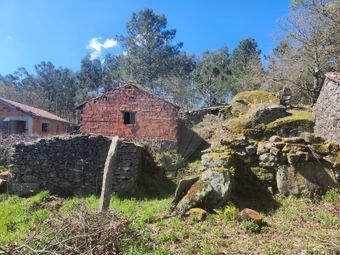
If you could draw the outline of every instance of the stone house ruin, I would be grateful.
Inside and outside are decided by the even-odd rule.
[[[117,88],[110,91],[97,98],[92,99],[77,107],[80,112],[80,131],[84,133],[90,133],[111,136],[117,136],[128,139],[136,138],[148,140],[153,139],[175,142],[177,141],[178,115],[179,107],[148,92],[134,85],[128,85],[123,87]]]
[[[314,106],[315,124],[315,132],[328,139],[329,140],[334,141],[340,144],[340,73],[327,73],[326,78],[318,99]]]
[[[63,119],[56,115],[41,109],[37,108],[13,101],[0,97],[0,134],[6,135],[13,134],[21,134],[31,136],[33,135],[38,136],[43,136],[61,134],[66,133],[68,127],[70,123],[67,120]]]

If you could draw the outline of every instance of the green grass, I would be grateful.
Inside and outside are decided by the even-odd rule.
[[[336,202],[340,203],[340,190],[338,189],[332,189],[328,191],[322,196],[324,197],[322,197],[324,201],[331,203],[335,203]]]
[[[42,202],[49,196],[48,192],[40,192],[40,193],[30,198],[26,199],[20,198],[16,196],[11,196],[7,199],[0,202],[0,244],[10,244],[14,242],[28,237],[32,230],[33,230],[48,218],[50,212],[41,207]]]
[[[122,250],[123,254],[152,254],[157,255],[184,254],[215,254],[222,251],[233,254],[246,253],[275,254],[299,254],[303,252],[307,254],[316,251],[335,252],[339,250],[340,229],[338,191],[330,191],[319,200],[312,200],[308,198],[280,197],[275,198],[282,204],[282,207],[263,216],[265,224],[259,232],[252,222],[241,222],[239,218],[239,210],[232,204],[214,214],[208,214],[206,221],[198,222],[190,217],[180,218],[169,214],[172,197],[145,199],[123,199],[116,196],[111,196],[110,208],[116,211],[120,216],[128,219],[130,223],[124,230],[126,238],[121,239],[117,245]],[[0,195],[0,245],[8,245],[16,242],[20,243],[37,229],[48,219],[53,218],[54,213],[64,213],[72,211],[81,203],[95,211],[98,206],[98,198],[94,196],[56,200],[50,199],[48,192],[42,192],[30,198],[19,198],[15,196],[6,197]]]

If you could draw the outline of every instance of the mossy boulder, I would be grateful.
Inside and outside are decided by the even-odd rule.
[[[173,201],[172,203],[176,206],[179,202],[187,193],[193,184],[197,182],[199,179],[200,178],[196,176],[194,177],[186,178],[179,181],[175,192],[175,196]]]
[[[282,106],[275,104],[268,104],[264,105],[257,105],[251,108],[250,113],[252,117],[253,121],[253,125],[263,124],[267,124],[277,119],[285,117],[290,115],[286,110],[286,108]]]
[[[197,181],[191,186],[187,192],[177,204],[177,211],[181,214],[194,207],[201,207],[205,209],[210,209],[217,208],[226,204],[230,196],[231,188],[232,187],[231,178],[228,171],[216,171],[209,169],[204,171],[198,181]]]
[[[275,180],[273,171],[270,169],[265,168],[257,166],[255,167],[250,167],[251,172],[256,175],[258,179],[264,183],[267,187],[275,185]]]
[[[276,176],[276,181],[279,192],[285,195],[292,195],[296,196],[305,195],[312,196],[316,194],[321,194],[325,191],[334,188],[338,186],[337,181],[336,174],[334,170],[330,164],[324,161],[315,161],[299,162],[297,161],[288,166],[285,165],[279,166]]]
[[[236,134],[240,134],[246,132],[253,134],[254,129],[256,126],[256,133],[262,129],[257,130],[258,125],[265,124],[272,122],[272,121],[289,115],[286,111],[286,108],[280,105],[279,104],[279,99],[273,95],[265,91],[261,90],[254,90],[252,91],[247,91],[239,93],[235,95],[230,106],[228,106],[228,111],[231,113],[227,116],[230,116],[227,123],[227,128],[232,132]]]
[[[228,130],[236,134],[241,134],[245,131],[243,130],[251,129],[253,121],[251,115],[244,115],[241,117],[235,117],[228,120],[227,125]]]
[[[204,180],[199,180],[191,186],[187,193],[179,202],[176,207],[178,213],[182,215],[188,210],[192,208],[202,204],[202,202],[204,199],[212,190],[213,189],[209,182],[203,181]]]
[[[231,105],[231,112],[232,116],[237,117],[244,114],[248,112],[250,108],[254,105],[265,104],[279,104],[279,99],[272,94],[268,92],[261,90],[254,90],[252,91],[247,91],[241,92],[235,95],[232,100]]]
[[[188,213],[191,217],[192,216],[195,220],[202,221],[206,218],[207,214],[207,211],[204,210],[200,208],[191,208]]]
[[[203,167],[208,168],[223,167],[227,167],[232,166],[235,156],[234,151],[229,147],[224,147],[222,148],[220,147],[214,151],[202,155],[201,163]]]
[[[312,112],[308,111],[301,111],[293,110],[295,111],[290,111],[291,115],[289,116],[277,119],[267,124],[264,132],[265,138],[273,135],[277,135],[285,137],[292,136],[297,136],[304,132],[313,132],[314,122]]]
[[[180,181],[180,185],[176,188],[182,192],[176,195],[175,204],[177,203],[177,209],[181,214],[193,207],[201,207],[205,209],[213,209],[225,205],[229,199],[232,185],[232,175],[234,171],[233,165],[235,156],[233,150],[227,146],[221,146],[213,149],[202,156],[202,165],[205,169],[197,181],[194,179]],[[183,196],[184,191],[187,193]]]

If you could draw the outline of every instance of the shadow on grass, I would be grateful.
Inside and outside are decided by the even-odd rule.
[[[256,175],[250,171],[251,170],[245,167],[236,171],[234,178],[234,185],[232,191],[231,198],[231,202],[237,207],[241,210],[245,208],[249,208],[266,213],[277,209],[282,205],[277,201],[276,201],[273,195],[263,183],[262,181],[258,179]]]
[[[147,199],[156,198],[161,199],[166,198],[174,194],[177,186],[175,182],[171,180],[166,177],[161,169],[156,169],[158,170],[152,172],[146,171],[141,174],[139,178],[138,185],[138,190],[132,196],[138,199],[142,199],[149,198]]]

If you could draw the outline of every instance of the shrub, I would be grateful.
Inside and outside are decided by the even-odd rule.
[[[180,154],[179,154],[174,150],[170,150],[168,151],[167,151],[156,153],[155,157],[155,161],[159,167],[160,167],[165,170],[176,170],[180,168],[183,162],[183,159]]]
[[[260,233],[261,229],[261,226],[255,222],[251,220],[247,220],[249,221],[243,221],[241,225],[244,230],[249,233]]]
[[[221,210],[216,210],[217,214],[226,221],[235,221],[239,220],[240,216],[240,213],[238,209],[233,205],[229,205]]]
[[[340,190],[338,189],[332,189],[328,191],[323,195],[322,199],[327,202],[333,203],[340,199]]]

